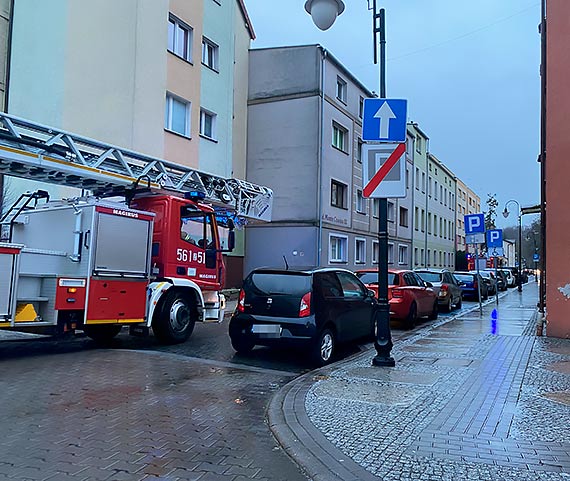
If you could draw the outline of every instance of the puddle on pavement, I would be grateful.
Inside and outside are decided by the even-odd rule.
[[[412,372],[394,369],[386,370],[379,370],[375,367],[365,367],[361,368],[356,368],[348,370],[346,374],[350,377],[389,382],[393,382],[407,384],[432,385],[438,380],[440,376],[436,374]]]
[[[400,385],[396,386],[373,384],[349,382],[337,380],[326,380],[317,384],[314,390],[316,395],[334,399],[372,403],[396,406],[411,406],[424,391],[416,387],[410,388]]]
[[[550,392],[544,393],[540,396],[550,400],[556,402],[569,406],[570,406],[570,391],[558,391],[556,392]]]

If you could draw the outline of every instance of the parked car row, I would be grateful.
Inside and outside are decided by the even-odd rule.
[[[333,357],[338,344],[374,337],[375,329],[375,310],[378,294],[378,269],[365,269],[352,272],[339,268],[279,269],[260,268],[252,271],[244,280],[236,309],[230,321],[229,330],[232,345],[238,353],[247,353],[257,345],[273,346],[287,344],[304,346],[318,365],[327,364]],[[495,270],[487,269],[478,272],[451,272],[446,269],[427,269],[407,270],[388,269],[388,298],[390,310],[390,319],[402,322],[409,328],[413,327],[420,318],[437,319],[439,310],[449,312],[454,308],[461,308],[463,299],[483,299],[514,284],[512,273],[509,269],[500,269],[495,277]]]

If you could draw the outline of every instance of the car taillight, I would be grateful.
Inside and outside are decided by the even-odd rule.
[[[392,297],[395,298],[403,298],[404,296],[404,294],[402,290],[400,289],[393,289],[392,292]]]
[[[474,289],[478,289],[478,281],[474,281],[473,283],[473,287]]]
[[[444,284],[440,287],[439,294],[439,296],[444,297],[447,295],[448,287],[448,285]]]
[[[245,291],[242,289],[240,289],[238,302],[237,307],[238,312],[244,312],[245,310]]]
[[[311,294],[310,292],[305,294],[302,298],[300,302],[299,315],[299,317],[306,317],[310,315],[311,307]]]
[[[443,284],[441,287],[442,292],[443,291],[447,291],[448,290],[448,286],[447,284]]]

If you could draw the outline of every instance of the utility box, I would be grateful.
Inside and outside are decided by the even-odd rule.
[[[21,250],[23,246],[15,244],[0,243],[0,273],[3,273],[0,276],[0,325],[11,326],[13,322],[16,303],[15,302],[17,287],[19,264]]]

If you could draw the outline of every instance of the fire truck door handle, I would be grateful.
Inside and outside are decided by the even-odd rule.
[[[88,239],[90,234],[90,230],[88,230],[84,232],[83,246],[88,250],[89,248]]]

